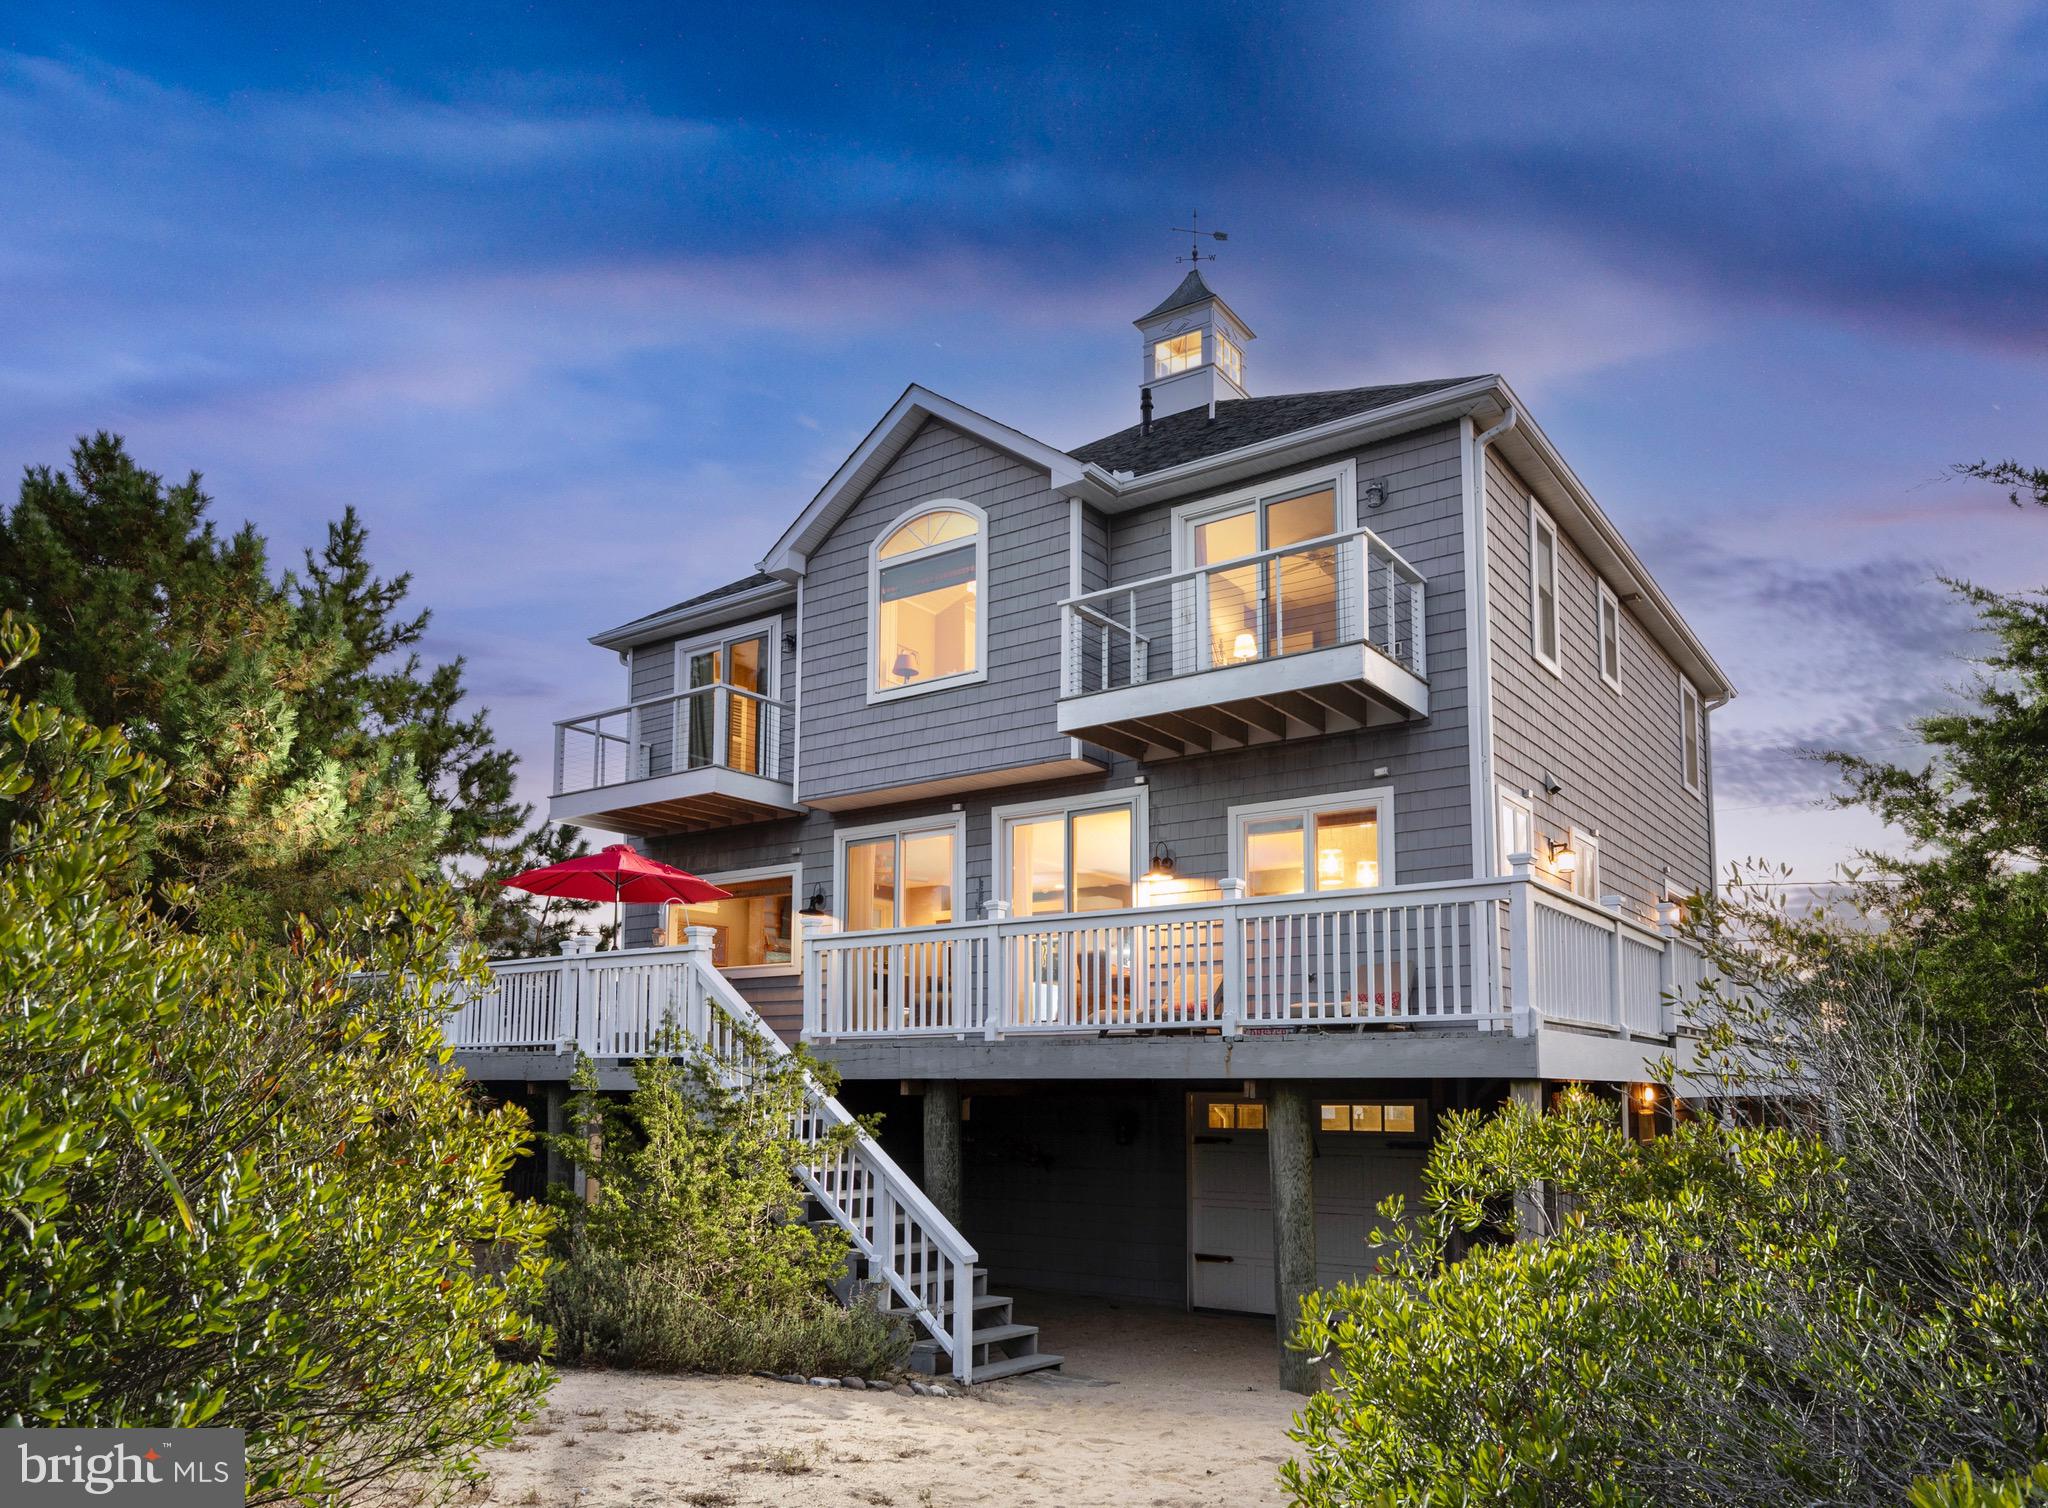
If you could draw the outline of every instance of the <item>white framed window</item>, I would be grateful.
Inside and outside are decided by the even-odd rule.
[[[836,889],[841,923],[848,932],[945,925],[963,918],[958,910],[964,889],[965,815],[950,813],[934,818],[840,830],[834,834]]]
[[[778,694],[781,618],[771,617],[684,641],[675,645],[673,670],[675,693],[671,770],[682,770],[716,766],[750,774],[774,776],[778,752],[775,743],[779,722],[772,709]]]
[[[1211,337],[1215,346],[1215,362],[1224,375],[1241,387],[1243,382],[1242,367],[1243,360],[1241,348],[1222,331],[1216,330]]]
[[[1011,915],[1020,917],[1132,908],[1138,903],[1138,882],[1145,866],[1147,835],[1147,793],[1144,786],[1063,800],[998,807],[991,814],[996,899],[1008,904]]]
[[[1679,679],[1680,754],[1680,772],[1685,789],[1696,797],[1703,793],[1702,710],[1698,693],[1689,681],[1682,675]]]
[[[1535,855],[1535,831],[1533,802],[1526,794],[1503,787],[1498,790],[1498,809],[1497,828],[1500,871],[1504,874],[1512,873],[1511,858],[1517,853]]]
[[[1202,332],[1198,329],[1155,341],[1153,348],[1153,371],[1155,378],[1169,377],[1192,369],[1202,364]]]
[[[1314,543],[1356,529],[1355,463],[1347,459],[1337,466],[1300,473],[1174,508],[1171,563],[1175,572],[1202,571],[1200,576],[1174,587],[1173,665],[1175,673],[1240,664],[1334,646],[1361,636],[1339,580],[1343,551],[1336,543]],[[1236,567],[1232,561],[1283,549],[1289,553]]]
[[[1601,893],[1600,839],[1594,834],[1572,826],[1568,834],[1570,851],[1575,857],[1575,865],[1566,879],[1572,893],[1584,900],[1597,902]]]
[[[1537,659],[1561,677],[1559,582],[1559,538],[1556,525],[1531,496],[1529,501],[1532,649]]]
[[[869,553],[869,703],[986,680],[987,619],[983,590],[986,581],[987,515],[974,504],[951,498],[922,503],[881,531]]]
[[[1621,610],[1619,599],[1603,579],[1598,585],[1598,633],[1596,651],[1601,679],[1617,693],[1622,689],[1621,658]]]
[[[1394,836],[1392,788],[1380,788],[1229,808],[1229,873],[1244,880],[1252,897],[1363,890],[1394,884]]]
[[[713,928],[713,965],[722,972],[738,977],[798,973],[800,965],[795,903],[802,876],[799,865],[747,869],[703,876],[733,894],[730,899],[706,903],[670,903],[666,908],[661,941],[667,945],[681,945],[686,925]]]

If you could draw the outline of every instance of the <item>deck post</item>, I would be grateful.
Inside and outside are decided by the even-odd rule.
[[[1246,897],[1247,886],[1243,878],[1225,877],[1219,881],[1220,896],[1226,908],[1222,926],[1222,983],[1220,1031],[1225,1038],[1242,1037],[1246,1000],[1247,971],[1244,950],[1244,922],[1235,905]]]
[[[803,993],[803,1040],[817,1040],[827,1035],[827,1012],[832,984],[828,974],[832,964],[831,956],[814,947],[814,942],[837,933],[838,921],[832,915],[799,913],[802,952],[800,962]]]
[[[551,1136],[567,1135],[569,1127],[567,1104],[568,1092],[564,1085],[556,1083],[545,1086],[543,1093],[545,1130]],[[572,1185],[574,1180],[573,1170],[556,1143],[551,1141],[546,1144],[544,1160],[544,1182],[550,1187]]]
[[[1280,1386],[1296,1393],[1313,1394],[1316,1384],[1315,1365],[1308,1355],[1289,1346],[1299,1319],[1302,1299],[1318,1287],[1313,1179],[1313,1105],[1306,1088],[1294,1083],[1266,1086],[1265,1100],[1274,1256],[1276,1332],[1279,1348],[1278,1371]]]
[[[1514,1197],[1515,1238],[1518,1242],[1538,1239],[1547,1232],[1547,1189],[1545,1184],[1538,1182],[1519,1187]],[[1521,1106],[1539,1117],[1544,1111],[1544,1086],[1541,1080],[1515,1080],[1509,1084],[1509,1099],[1511,1104]]]
[[[1509,925],[1509,960],[1513,1034],[1521,1038],[1532,1035],[1539,1022],[1535,987],[1536,967],[1534,956],[1534,901],[1532,897],[1534,854],[1523,852],[1508,856],[1512,874]]]
[[[1661,1035],[1675,1038],[1679,1023],[1678,984],[1676,974],[1677,923],[1681,910],[1679,903],[1667,897],[1657,905],[1658,931],[1664,943],[1659,958],[1659,994]]]
[[[922,1188],[935,1207],[958,1229],[962,1222],[961,1135],[959,1083],[953,1080],[927,1080],[923,1100],[924,1146],[924,1173]]]

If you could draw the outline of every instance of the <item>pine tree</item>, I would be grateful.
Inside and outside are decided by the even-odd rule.
[[[485,709],[469,710],[461,660],[429,668],[417,650],[431,616],[405,612],[411,577],[378,578],[370,565],[367,534],[353,508],[331,527],[323,551],[308,554],[303,578],[272,579],[265,540],[249,525],[221,539],[197,473],[174,486],[134,464],[118,438],[102,432],[74,447],[70,472],[31,467],[13,508],[0,517],[0,603],[43,632],[44,657],[30,666],[27,693],[102,725],[119,725],[171,771],[171,791],[149,826],[142,879],[190,883],[205,927],[275,935],[292,914],[320,915],[382,883],[443,868],[472,898],[481,941],[496,950],[557,940],[566,929],[562,908],[532,916],[490,882],[581,847],[567,835],[528,830],[532,810],[515,799],[516,756],[496,744]]]

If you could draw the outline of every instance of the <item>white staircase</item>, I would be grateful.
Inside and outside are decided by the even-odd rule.
[[[878,1290],[885,1307],[907,1313],[921,1330],[912,1365],[973,1383],[1061,1364],[1061,1357],[1038,1351],[1036,1327],[1015,1323],[1011,1300],[987,1293],[987,1276],[973,1247],[839,1102],[808,1079],[807,1101],[796,1129],[821,1155],[799,1173],[818,1214],[848,1233],[858,1269],[840,1296],[848,1300],[860,1289]],[[685,947],[536,961],[554,967],[544,982],[528,964],[498,969],[493,986],[465,1005],[450,1026],[449,1039],[460,1048],[479,1035],[502,1033],[511,1012],[534,1014],[534,1023],[518,1022],[519,1033],[555,1045],[575,1044],[596,1057],[643,1057],[667,1024],[706,1047],[720,1063],[738,1063],[753,1040],[772,1057],[787,1057],[790,1051],[711,963],[711,930],[699,928]],[[833,1150],[821,1146],[840,1127],[852,1127],[853,1137]]]

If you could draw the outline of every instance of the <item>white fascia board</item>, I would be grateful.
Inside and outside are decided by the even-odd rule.
[[[619,650],[680,636],[696,629],[755,616],[765,610],[794,604],[795,596],[793,585],[779,580],[704,602],[694,603],[682,609],[635,620],[592,636],[587,641],[598,647]]]
[[[809,554],[926,420],[936,420],[1048,472],[1054,493],[1084,495],[1115,485],[1106,472],[941,395],[914,384],[907,389],[759,562],[758,570],[788,578],[801,573]]]
[[[1621,594],[1639,593],[1641,600],[1629,607],[1714,706],[1723,705],[1735,695],[1732,683],[1621,534],[1533,418],[1528,407],[1501,379],[1496,379],[1504,402],[1512,404],[1520,416],[1517,426],[1494,443],[1537,494],[1538,500]]]

